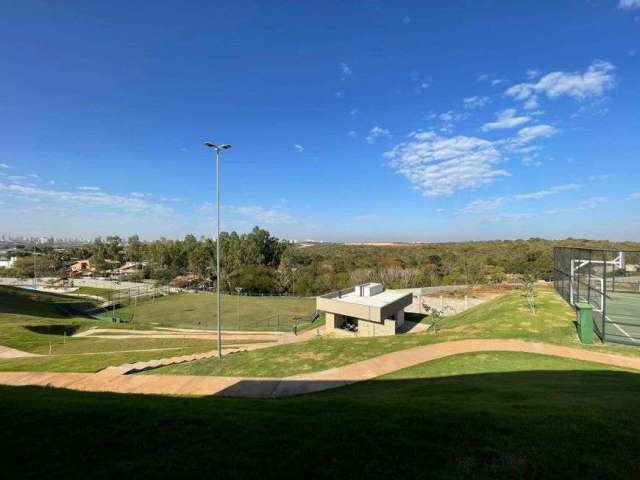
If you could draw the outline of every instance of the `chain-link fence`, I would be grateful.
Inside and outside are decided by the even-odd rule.
[[[593,305],[594,331],[602,341],[640,345],[640,252],[590,249],[567,247],[555,247],[554,252],[554,287],[572,307],[581,301]]]

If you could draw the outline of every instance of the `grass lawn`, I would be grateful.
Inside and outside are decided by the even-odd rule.
[[[584,346],[578,340],[574,324],[575,315],[570,307],[551,289],[543,288],[538,291],[537,310],[535,316],[528,310],[526,300],[519,291],[512,292],[462,313],[445,319],[442,323],[437,335],[433,333],[407,334],[390,337],[343,339],[321,338],[301,344],[287,345],[249,352],[243,352],[224,358],[222,362],[213,359],[166,367],[144,373],[151,374],[177,374],[279,377],[327,369],[351,363],[387,353],[425,344],[471,338],[511,338],[552,343],[628,355],[640,355],[640,349],[624,345],[599,344]]]
[[[584,362],[520,353],[477,353],[450,357],[419,365],[376,380],[332,391],[278,400],[259,400],[219,398],[185,398],[85,393],[43,388],[0,388],[0,420],[5,438],[3,472],[7,478],[129,477],[290,478],[634,478],[640,475],[637,453],[640,448],[640,423],[636,421],[640,402],[640,375]]]
[[[214,341],[200,339],[152,339],[146,338],[134,339],[70,338],[73,334],[91,327],[118,328],[114,324],[97,321],[89,318],[74,316],[73,312],[92,308],[93,304],[84,300],[56,294],[46,294],[20,289],[0,287],[0,345],[34,353],[47,355],[47,357],[4,360],[0,360],[0,370],[8,371],[13,370],[92,371],[121,363],[213,350],[216,346]],[[144,350],[146,349],[158,350],[153,352],[122,352],[126,350]],[[79,355],[93,352],[99,355]],[[121,352],[123,353],[100,353],[102,352]],[[48,356],[49,351],[55,356]]]
[[[221,311],[224,329],[235,330],[274,330],[291,331],[295,316],[309,317],[315,310],[315,299],[292,297],[257,297],[245,296],[221,295]],[[132,325],[154,325],[166,327],[193,328],[215,328],[216,296],[211,293],[185,293],[170,295],[140,302],[135,306],[127,306],[116,311],[117,316],[126,319],[132,319]]]
[[[104,288],[88,287],[82,286],[84,287],[80,287],[72,293],[79,294],[90,295],[102,297],[106,300],[110,300],[111,294],[116,290]]]

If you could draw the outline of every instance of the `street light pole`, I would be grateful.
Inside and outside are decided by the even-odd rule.
[[[220,160],[221,152],[231,148],[231,145],[227,144],[215,144],[211,142],[206,142],[205,146],[209,148],[214,148],[216,152],[216,227],[216,307],[217,329],[217,342],[218,358],[222,360],[221,316],[220,285]]]
[[[240,287],[236,287],[235,289],[237,293],[237,329],[240,330],[240,294],[244,288]]]
[[[33,285],[34,290],[37,290],[38,287],[37,282],[37,272],[36,268],[37,262],[36,258],[37,256],[37,248],[35,244],[34,243],[33,252],[33,268],[34,272]]]

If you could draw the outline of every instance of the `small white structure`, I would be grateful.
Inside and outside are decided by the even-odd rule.
[[[372,336],[395,335],[404,322],[404,308],[412,304],[412,294],[396,292],[385,291],[383,285],[378,283],[368,283],[349,289],[330,293],[317,298],[317,310],[325,312],[327,333],[342,331],[350,331],[355,333],[359,336]]]
[[[4,269],[8,268],[12,268],[16,265],[17,257],[13,256],[8,259],[4,258],[0,258],[0,268]]]

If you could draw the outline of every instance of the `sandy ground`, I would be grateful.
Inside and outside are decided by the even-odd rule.
[[[0,346],[0,359],[13,359],[18,358],[35,357],[40,355],[22,351],[8,347],[4,346]]]

